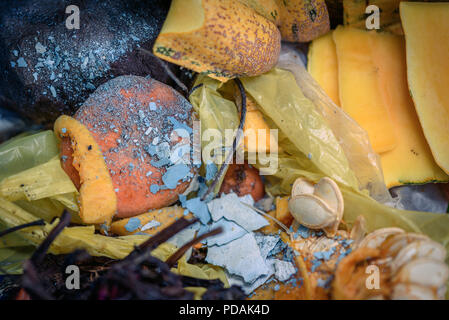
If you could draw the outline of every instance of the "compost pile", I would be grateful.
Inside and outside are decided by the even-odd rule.
[[[78,8],[65,1],[29,1],[19,7],[14,0],[0,3],[0,217],[0,297],[6,299],[66,299],[70,300],[159,299],[446,299],[449,274],[447,255],[449,239],[449,160],[447,79],[449,43],[443,40],[449,28],[449,5],[438,1],[260,0],[84,1]],[[80,28],[70,28],[80,13]]]

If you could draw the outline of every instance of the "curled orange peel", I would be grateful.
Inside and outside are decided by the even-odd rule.
[[[62,115],[56,121],[54,125],[54,130],[58,139],[65,137],[69,137],[73,151],[73,165],[79,174],[81,184],[79,198],[78,197],[80,211],[79,213],[83,222],[89,224],[110,224],[114,215],[117,210],[117,199],[110,174],[103,157],[102,151],[87,128],[80,122],[70,116]]]

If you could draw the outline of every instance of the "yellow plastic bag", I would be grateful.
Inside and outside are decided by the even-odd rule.
[[[315,181],[323,176],[329,176],[335,179],[341,188],[345,202],[344,221],[352,225],[359,214],[364,216],[367,222],[367,230],[371,231],[379,228],[396,226],[412,232],[423,232],[449,249],[449,216],[435,213],[406,211],[392,208],[378,202],[369,196],[367,192],[359,190],[358,180],[350,167],[349,163],[331,130],[325,128],[324,119],[317,111],[310,108],[310,100],[305,98],[296,83],[292,73],[286,70],[274,69],[268,73],[256,78],[241,79],[248,92],[258,103],[265,116],[280,124],[279,130],[283,131],[299,149],[295,152],[290,147],[291,154],[280,154],[278,173],[267,177],[271,184],[268,189],[275,195],[289,194],[291,190],[291,183],[299,176],[304,176]],[[310,134],[310,139],[322,137],[321,143],[312,144],[307,138],[296,139]],[[292,112],[298,113],[303,112],[301,121],[296,124],[292,118]],[[311,154],[310,161],[313,165],[304,164],[305,154]],[[367,157],[370,155],[361,153],[358,157]],[[344,141],[351,147],[351,139]],[[284,141],[280,141],[280,146],[284,148]],[[333,146],[322,146],[327,144],[333,144]],[[360,144],[354,147],[359,148]]]
[[[38,216],[44,218],[59,216],[62,212],[64,207],[68,209],[73,213],[79,211],[76,196],[78,192],[70,179],[61,168],[58,157],[59,153],[59,149],[53,131],[48,130],[34,134],[22,134],[0,145],[0,196],[16,202],[20,206],[24,206]],[[76,215],[72,215],[75,222],[81,222]],[[53,206],[47,204],[53,202]],[[57,207],[56,212],[54,207]]]
[[[4,178],[46,162],[55,156],[59,154],[59,149],[57,148],[56,139],[52,131],[48,130],[34,134],[22,134],[0,144],[0,181]]]
[[[356,122],[331,100],[320,86],[306,70],[296,50],[288,45],[284,45],[279,60],[278,67],[284,69],[288,70],[293,73],[297,84],[306,97],[313,102],[316,108],[326,121],[339,143],[349,163],[350,167],[356,175],[359,185],[359,190],[367,190],[371,197],[382,203],[388,203],[392,201],[391,197],[384,182],[382,170],[379,157],[372,148],[367,134],[365,130],[359,126]]]
[[[3,179],[0,183],[0,196],[12,201],[24,199],[29,201],[52,197],[70,193],[77,193],[77,190],[73,183],[61,167],[59,157],[54,157],[49,161],[39,165],[15,174]]]
[[[193,87],[202,84],[198,88],[193,91],[189,98],[194,109],[199,115],[200,124],[201,128],[200,137],[202,137],[201,143],[201,147],[203,158],[203,165],[202,169],[203,177],[205,170],[204,165],[209,157],[205,160],[204,156],[207,154],[219,169],[225,158],[232,148],[233,136],[226,135],[226,130],[236,130],[239,125],[239,116],[237,108],[233,100],[225,97],[227,92],[230,97],[233,97],[232,93],[232,82],[224,84],[204,75],[199,75]],[[224,147],[218,153],[219,148],[212,148],[208,149],[208,146],[212,147],[215,143]],[[214,191],[218,192],[220,186],[224,175],[217,185]],[[220,135],[219,139],[213,135],[214,131]]]
[[[333,112],[332,108],[325,110],[326,105],[320,104],[321,99],[319,95],[308,99],[298,85],[292,72],[276,68],[262,76],[241,79],[246,91],[256,102],[271,127],[279,130],[279,146],[282,151],[278,155],[279,166],[277,172],[271,175],[265,176],[268,182],[267,189],[272,195],[288,195],[291,191],[291,186],[297,177],[302,176],[315,181],[326,175],[336,180],[342,191],[345,202],[344,221],[350,225],[354,223],[359,214],[365,217],[368,231],[391,226],[400,227],[407,231],[424,233],[442,244],[449,250],[449,215],[399,210],[385,205],[368,196],[373,193],[380,200],[389,199],[384,186],[380,167],[363,130],[343,113],[333,118],[328,115]],[[210,97],[220,95],[217,82],[215,86],[209,84],[208,88]],[[310,91],[315,89],[307,87],[307,79],[303,78],[303,87]],[[207,79],[209,83],[216,80]],[[345,130],[354,130],[346,133]]]
[[[144,235],[135,235],[116,237],[112,237],[96,234],[94,226],[83,226],[79,227],[66,227],[50,246],[49,252],[55,254],[68,254],[77,249],[83,249],[93,256],[103,256],[115,259],[123,259],[138,245],[149,238]],[[34,252],[30,248],[38,246],[59,221],[57,218],[52,224],[48,223],[43,226],[30,227],[20,230],[6,238],[0,240],[13,242],[11,248],[2,247],[0,242],[0,267],[4,266],[5,271],[17,273],[21,273],[21,262],[30,256]],[[227,288],[229,286],[224,272],[222,268],[210,265],[195,265],[187,263],[187,259],[184,255],[178,262],[178,267],[171,270],[179,274],[204,279],[220,279]],[[35,216],[11,202],[0,197],[0,225],[8,228],[37,220]],[[164,243],[152,251],[152,255],[164,261],[179,249],[171,243]],[[194,287],[195,298],[200,298],[204,291]]]

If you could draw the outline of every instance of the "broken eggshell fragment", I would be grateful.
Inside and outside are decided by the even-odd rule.
[[[292,197],[289,201],[289,209],[293,217],[300,223],[312,229],[323,229],[328,236],[333,236],[337,232],[338,226],[343,216],[344,204],[343,198],[340,190],[335,182],[331,179],[327,177],[322,178],[319,182],[314,185],[309,181],[301,177],[296,180],[292,188]]]
[[[193,165],[190,143],[193,139],[192,134],[192,108],[188,101],[170,87],[154,79],[135,76],[122,76],[111,80],[97,89],[86,101],[76,113],[73,120],[86,128],[100,149],[111,179],[117,200],[117,217],[128,217],[143,213],[151,209],[166,207],[177,201],[178,197],[189,185],[198,168]],[[80,135],[74,134],[62,141],[62,166],[73,182],[80,180],[81,197],[87,196],[83,191],[84,178],[77,169],[85,161],[83,157],[72,158],[73,152],[79,144]],[[67,128],[58,126],[56,131],[60,137]],[[178,148],[181,144],[185,148]],[[98,193],[102,187],[98,186]],[[174,151],[177,157],[173,157]]]

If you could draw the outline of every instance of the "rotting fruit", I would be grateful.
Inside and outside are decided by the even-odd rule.
[[[198,168],[192,164],[191,146],[192,136],[192,108],[188,101],[170,87],[155,80],[136,76],[122,76],[112,80],[101,86],[91,95],[72,118],[64,116],[58,120],[55,129],[58,136],[63,138],[61,159],[63,168],[80,189],[81,215],[85,222],[101,222],[85,215],[84,213],[97,211],[102,201],[85,201],[90,197],[103,192],[107,185],[109,196],[112,189],[116,200],[116,209],[117,217],[128,217],[173,204],[189,185]],[[85,139],[93,140],[99,149],[95,157],[96,162],[87,162],[86,154],[92,150],[97,150],[94,145],[84,146]],[[95,181],[103,178],[95,173],[99,167],[107,167],[107,173],[101,183]],[[90,193],[84,192],[87,183],[93,183],[97,185]],[[91,171],[86,175],[86,168]],[[80,151],[80,147],[88,149]]]

